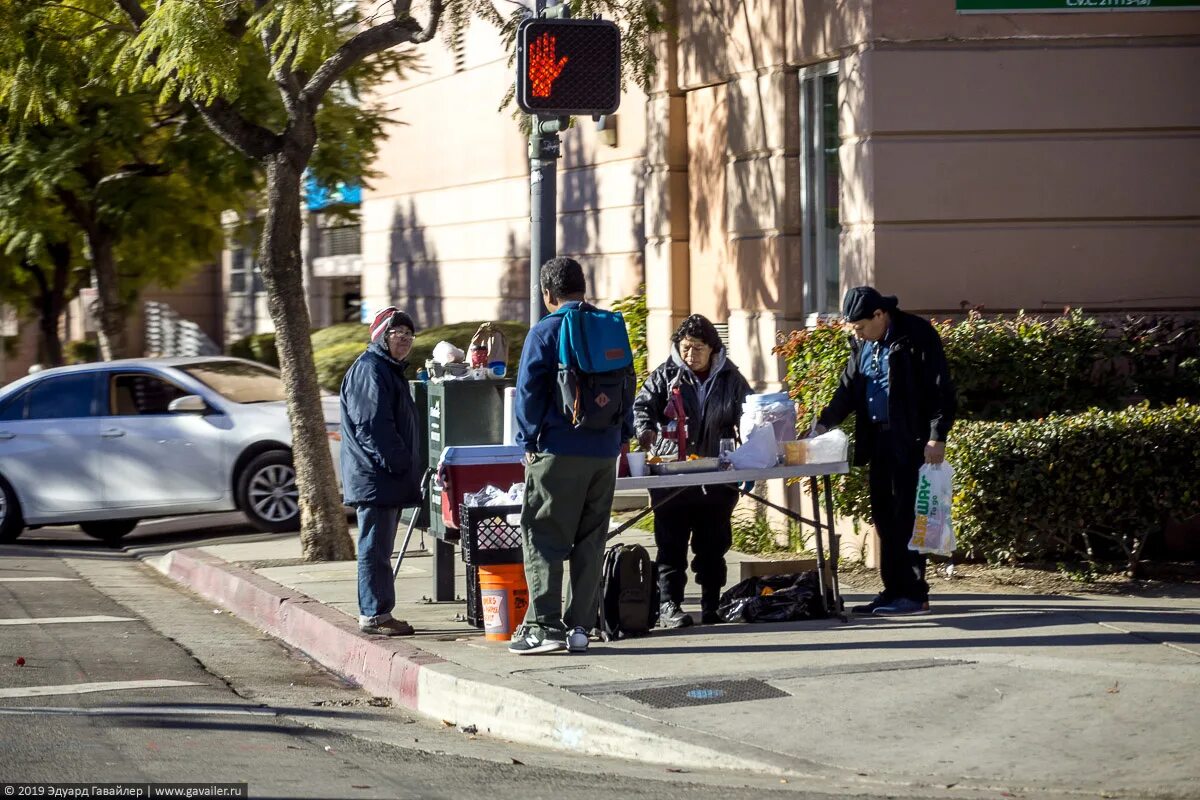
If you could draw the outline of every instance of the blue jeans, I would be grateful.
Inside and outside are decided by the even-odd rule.
[[[394,545],[401,508],[381,506],[358,506],[356,510],[359,528],[359,536],[357,550],[358,597],[360,612],[359,625],[380,623],[392,619],[391,612],[395,605],[395,589],[390,558]]]

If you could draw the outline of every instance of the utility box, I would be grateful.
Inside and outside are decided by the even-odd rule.
[[[428,384],[423,381],[409,381],[410,392],[416,409],[418,438],[417,449],[422,476],[429,467],[428,456],[429,452],[428,439],[428,404],[427,395]],[[401,515],[401,527],[406,527],[411,519],[413,512],[419,515],[413,527],[428,529],[429,525],[429,506],[428,502],[415,510],[405,509]]]
[[[499,444],[503,441],[504,425],[504,388],[515,385],[513,380],[490,379],[450,381],[426,384],[427,394],[428,465],[438,465],[444,448],[451,446]],[[442,518],[443,499],[435,481],[429,490],[429,530],[437,537],[454,541],[458,539],[458,530],[445,525]]]

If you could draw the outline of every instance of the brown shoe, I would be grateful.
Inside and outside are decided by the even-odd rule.
[[[405,621],[392,618],[389,620],[372,625],[360,625],[360,631],[370,635],[395,636],[409,636],[414,634],[415,630],[410,624]]]

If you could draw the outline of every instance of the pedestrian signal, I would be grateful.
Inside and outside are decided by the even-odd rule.
[[[621,62],[619,27],[611,21],[588,19],[529,19],[522,23],[517,33],[517,102],[523,112],[547,116],[604,115],[616,112],[620,101]]]

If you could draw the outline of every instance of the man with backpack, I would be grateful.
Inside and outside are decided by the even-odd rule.
[[[588,633],[597,619],[603,555],[607,537],[621,443],[633,436],[632,400],[634,384],[628,340],[620,315],[599,310],[584,301],[587,284],[580,263],[562,256],[546,262],[539,271],[544,304],[552,313],[533,325],[525,341],[519,367],[516,401],[516,441],[525,450],[526,484],[522,519],[524,563],[530,603],[523,623],[514,634],[508,650],[518,655],[559,651],[584,652],[588,647]],[[570,582],[565,614],[562,595],[564,566],[570,562]],[[601,363],[610,356],[618,368],[609,370]]]

